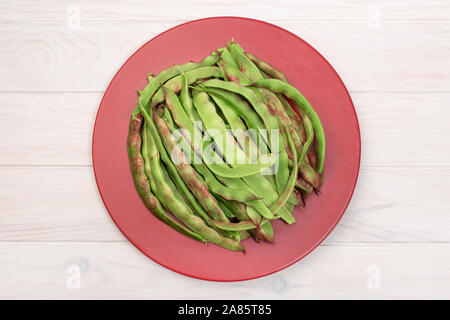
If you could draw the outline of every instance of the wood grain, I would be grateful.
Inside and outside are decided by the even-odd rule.
[[[150,39],[165,30],[178,24],[174,21],[166,21],[161,23],[139,22],[122,23],[118,22],[88,22],[81,24],[80,30],[72,30],[61,22],[26,22],[0,23],[0,76],[0,91],[76,91],[91,92],[104,91],[116,72],[131,54]],[[396,22],[381,24],[380,29],[371,30],[365,23],[334,23],[280,22],[279,25],[296,34],[312,45],[329,60],[351,91],[366,91],[403,92],[424,91],[429,92],[450,91],[450,64],[447,58],[450,54],[450,22],[439,22],[429,23],[408,23]]]
[[[52,165],[63,165],[82,166],[91,165],[92,161],[91,152],[92,136],[96,113],[102,97],[102,93],[91,93],[87,94],[79,93],[18,93],[8,94],[2,93],[0,97],[0,164],[9,166]]]
[[[168,20],[187,21],[209,16],[239,16],[276,21],[309,21],[314,22],[331,21],[335,22],[344,21],[366,21],[375,10],[379,10],[384,21],[438,21],[450,19],[450,4],[444,0],[414,1],[397,0],[387,1],[361,0],[356,1],[302,0],[278,0],[275,6],[272,0],[260,0],[256,2],[252,2],[237,0],[192,0],[188,2],[175,0],[157,1],[147,1],[137,0],[118,2],[114,2],[114,5],[106,5],[102,0],[88,1],[73,0],[53,1],[49,0],[39,1],[39,5],[29,0],[7,1],[0,3],[0,20],[11,21],[11,20],[28,21],[65,20],[75,9],[79,9],[81,18],[90,21],[120,21],[139,20],[160,22]]]
[[[276,274],[260,279],[234,283],[225,283],[201,281],[177,274],[162,267],[150,260],[127,243],[11,243],[0,243],[0,298],[66,299],[224,299],[314,299],[351,298],[365,299],[434,298],[447,298],[450,276],[449,245],[363,245],[321,246],[300,262]],[[80,271],[80,289],[68,289],[67,282],[74,267]]]
[[[96,186],[93,170],[89,167],[72,168],[29,168],[5,167],[0,169],[0,176],[3,182],[3,186],[0,190],[0,231],[2,240],[32,240],[41,241],[45,240],[98,241],[125,240],[112,221],[104,207]]]

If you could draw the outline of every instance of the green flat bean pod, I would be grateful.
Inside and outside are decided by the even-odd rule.
[[[138,94],[137,103],[130,120],[127,147],[131,171],[137,192],[143,203],[154,216],[178,232],[198,241],[209,242],[233,251],[245,252],[244,242],[251,241],[272,243],[276,241],[277,227],[272,221],[279,219],[288,224],[293,224],[310,196],[318,196],[324,178],[325,136],[321,121],[312,106],[299,90],[290,84],[283,73],[251,53],[245,51],[243,46],[232,40],[216,50],[199,62],[190,62],[170,66],[157,74],[147,73],[148,84],[141,90],[136,90]],[[299,107],[296,112],[294,104]]]
[[[319,117],[306,98],[294,87],[288,83],[282,81],[277,79],[265,79],[253,82],[252,86],[257,87],[262,87],[270,90],[277,93],[282,93],[287,97],[293,100],[296,104],[300,106],[311,120],[313,125],[317,140],[318,144],[318,172],[322,174],[325,156],[325,136],[323,127]]]

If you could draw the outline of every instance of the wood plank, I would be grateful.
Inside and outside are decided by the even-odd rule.
[[[402,93],[394,94],[364,93],[351,93],[352,98],[357,112],[360,128],[362,148],[362,166],[448,166],[450,162],[450,147],[450,128],[448,124],[450,120],[450,111],[447,107],[450,103],[450,95],[445,93],[406,94]]]
[[[70,168],[25,168],[3,167],[0,171],[2,186],[0,190],[0,231],[2,240],[34,240],[38,241],[49,240],[82,241],[121,241],[125,239],[117,228],[108,214],[104,206],[96,186],[94,175],[91,167]]]
[[[97,190],[91,167],[72,168],[44,167],[40,168],[20,167],[1,167],[0,172],[0,179],[3,183],[0,189],[0,241],[127,241],[113,223],[102,203]],[[395,168],[382,167],[362,169],[354,196],[345,215],[326,242],[331,244],[361,242],[382,243],[400,242],[429,243],[450,243],[450,235],[448,231],[450,227],[450,204],[448,200],[450,193],[450,168]]]
[[[0,74],[0,91],[104,91],[115,73],[131,54],[147,41],[168,28],[177,25],[178,21],[151,22],[85,21],[79,30],[69,29],[64,22],[14,21],[0,23]],[[447,58],[450,54],[450,43],[447,38],[450,31],[450,21],[437,21],[432,23],[393,22],[385,23],[374,29],[361,22],[334,23],[280,22],[279,25],[295,33],[307,41],[326,57],[335,68],[351,91],[413,92],[418,91],[450,91],[450,64]]]
[[[91,165],[91,141],[96,112],[103,93],[0,93],[0,165],[69,165],[80,166]],[[450,128],[448,124],[450,117],[450,93],[424,93],[420,94],[355,92],[351,94],[359,118],[362,142],[362,166],[447,166],[450,162],[450,153],[441,151],[450,149]]]
[[[102,97],[102,93],[91,93],[87,94],[79,93],[74,94],[70,93],[17,93],[13,94],[0,94],[0,164],[5,165],[91,165],[92,161],[91,152],[92,136],[96,113]]]
[[[321,246],[300,262],[278,273],[261,279],[235,283],[224,283],[201,281],[177,274],[160,266],[143,255],[127,243],[0,243],[0,277],[0,299],[49,299],[53,298],[64,299],[129,299],[133,298],[158,299],[234,299],[239,296],[251,299],[351,299],[448,298],[450,290],[450,266],[449,245],[367,245]],[[74,270],[80,271],[80,286],[78,290],[69,279],[76,277]]]
[[[340,242],[398,242],[402,243],[411,242],[415,243],[432,242],[450,242],[450,236],[448,232],[450,226],[450,204],[447,200],[450,196],[450,168],[400,168],[380,167],[378,168],[363,168],[360,173],[354,196],[343,218],[338,226],[327,240],[329,243]]]
[[[281,0],[275,5],[270,0],[260,0],[257,5],[250,1],[231,0],[227,1],[194,0],[188,1],[171,0],[160,2],[144,3],[138,0],[114,3],[114,6],[106,6],[102,0],[91,1],[69,0],[55,2],[51,1],[40,1],[38,6],[35,1],[27,0],[20,0],[9,2],[4,1],[0,5],[0,20],[65,20],[79,9],[81,20],[134,20],[157,21],[175,20],[184,21],[213,16],[241,16],[272,21],[365,21],[379,10],[381,17],[383,21],[401,20],[448,20],[450,16],[450,6],[448,2],[440,0],[424,1],[407,1],[397,0],[385,2],[369,0],[361,1],[334,2],[327,0],[310,1],[306,0]]]

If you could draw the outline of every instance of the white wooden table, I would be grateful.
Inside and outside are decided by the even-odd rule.
[[[394,1],[361,0],[331,1],[292,0],[288,1],[212,1],[202,0],[180,1],[45,1],[5,0],[0,2],[0,298],[159,298],[256,298],[279,299],[336,298],[450,298],[450,2],[444,0]],[[299,35],[323,54],[337,70],[349,89],[360,121],[363,153],[360,176],[352,202],[340,223],[326,241],[305,259],[283,271],[261,279],[236,283],[217,283],[197,280],[174,273],[149,260],[129,243],[112,222],[99,196],[94,179],[91,160],[91,138],[96,112],[104,91],[115,73],[125,60],[144,43],[166,29],[189,20],[220,15],[252,17],[274,23]]]

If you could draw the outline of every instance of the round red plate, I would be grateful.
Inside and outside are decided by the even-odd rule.
[[[197,20],[177,26],[152,39],[131,56],[116,74],[105,93],[98,111],[93,137],[93,163],[97,184],[104,203],[113,220],[126,237],[142,252],[156,262],[176,272],[201,279],[221,281],[234,281],[258,278],[278,271],[300,260],[322,242],[341,218],[351,198],[358,176],[360,160],[360,137],[357,117],[350,97],[342,81],[327,61],[313,48],[297,36],[277,26],[256,20],[231,17],[220,17]],[[291,226],[279,221],[274,222],[274,244],[256,243],[252,239],[245,240],[246,254],[232,252],[211,244],[206,246],[176,232],[152,216],[144,206],[135,189],[129,167],[126,145],[126,140],[130,115],[136,104],[137,96],[136,90],[144,88],[147,82],[147,71],[157,73],[171,65],[184,63],[191,60],[198,61],[215,49],[224,45],[233,38],[246,50],[253,53],[284,73],[289,81],[305,95],[320,116],[325,130],[327,144],[324,182],[320,195],[313,195],[307,199],[305,208],[297,207],[294,212],[297,222]]]

